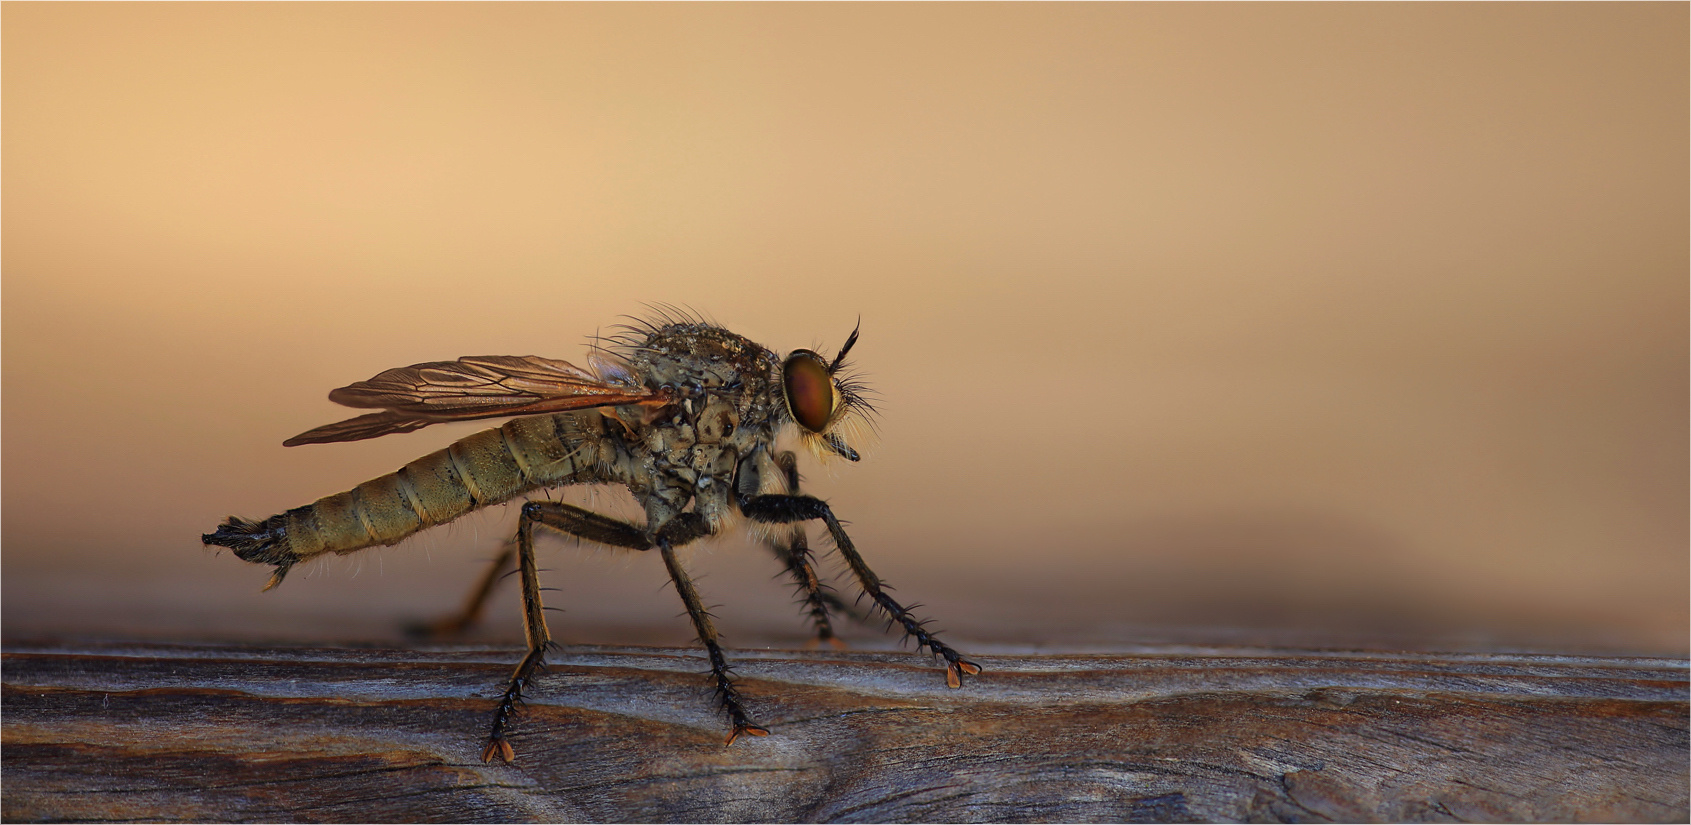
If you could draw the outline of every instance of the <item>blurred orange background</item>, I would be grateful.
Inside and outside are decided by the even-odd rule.
[[[346,415],[325,392],[393,366],[474,354],[537,354],[581,362],[588,338],[653,301],[690,306],[777,350],[838,345],[862,315],[857,359],[882,397],[881,437],[860,465],[806,469],[811,490],[833,502],[877,571],[963,643],[1059,649],[1162,639],[1223,640],[1289,633],[1317,642],[1685,653],[1688,643],[1688,13],[1686,4],[5,4],[3,14],[3,628],[7,638],[71,635],[390,640],[398,622],[453,606],[514,525],[514,507],[484,512],[397,546],[318,564],[259,596],[268,571],[201,547],[197,537],[230,513],[261,517],[349,487],[476,430],[470,423],[355,444],[282,449],[281,439]],[[690,640],[659,559],[548,540],[542,553],[565,641]],[[692,557],[732,644],[799,644],[805,634],[774,561],[741,537],[725,537]],[[520,639],[514,587],[499,596],[485,639]],[[626,512],[626,492],[590,500]],[[877,623],[852,641],[882,646]]]

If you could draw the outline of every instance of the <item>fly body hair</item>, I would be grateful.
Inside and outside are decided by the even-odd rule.
[[[610,343],[608,347],[601,348],[632,352],[641,350],[650,336],[666,328],[678,326],[700,326],[721,327],[715,321],[695,310],[666,303],[653,302],[644,304],[649,313],[645,317],[629,315],[622,316],[628,323],[613,325],[611,333],[600,340]]]

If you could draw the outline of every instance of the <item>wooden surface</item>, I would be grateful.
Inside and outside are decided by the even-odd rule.
[[[489,710],[517,651],[468,647],[410,650],[117,645],[10,645],[4,654],[3,817],[8,820],[396,821],[837,821],[1500,820],[1685,821],[1688,817],[1687,665],[1683,660],[1478,654],[1454,655],[1151,646],[1110,655],[975,657],[988,671],[958,691],[946,690],[940,668],[903,653],[735,651],[748,705],[773,734],[723,747],[724,723],[710,711],[700,655],[691,649],[570,647],[557,655],[516,727],[517,764],[483,766],[478,757]]]

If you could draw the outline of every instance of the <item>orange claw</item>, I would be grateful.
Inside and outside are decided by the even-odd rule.
[[[767,729],[754,725],[735,725],[726,740],[725,745],[731,745],[743,734],[748,734],[754,736],[766,736],[770,733]]]
[[[489,741],[483,752],[482,757],[484,763],[492,762],[496,756],[502,762],[509,763],[514,761],[515,756],[513,747],[503,738]]]
[[[962,674],[975,675],[981,672],[980,667],[968,661],[959,659],[957,662],[948,664],[946,671],[947,684],[949,688],[957,689],[962,686]]]

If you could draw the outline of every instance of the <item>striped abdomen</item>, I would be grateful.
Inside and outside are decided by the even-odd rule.
[[[595,442],[603,437],[602,418],[596,413],[567,413],[514,419],[498,428],[479,432],[410,463],[398,471],[259,522],[231,517],[215,533],[202,536],[205,543],[229,547],[245,560],[278,566],[270,586],[276,585],[292,564],[325,553],[346,553],[373,546],[394,544],[421,530],[450,521],[474,509],[507,500],[540,487],[599,480],[600,452]]]

